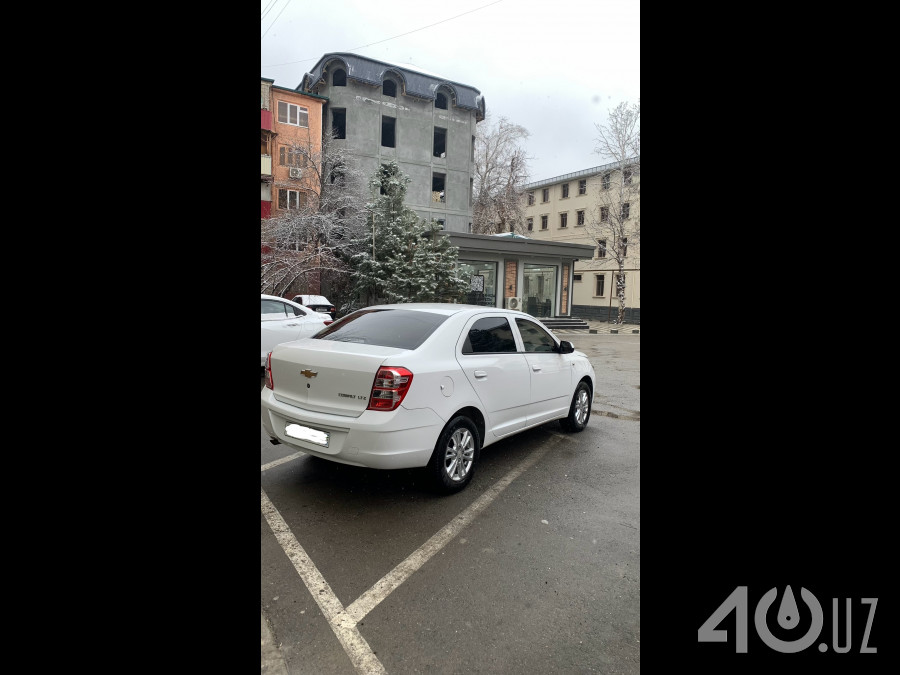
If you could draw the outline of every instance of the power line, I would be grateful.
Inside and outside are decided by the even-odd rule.
[[[266,14],[270,11],[272,7],[277,1],[278,0],[270,0],[269,4],[264,9],[261,16],[261,20],[265,18]]]
[[[353,51],[375,45],[405,36],[446,22],[502,2],[504,0],[494,0],[496,1],[488,4],[446,19],[437,22],[408,32],[379,41],[352,48],[348,51]],[[318,59],[321,55],[319,56],[300,60],[292,62],[277,64],[273,64],[262,66],[264,68],[276,67],[301,63]]]
[[[261,37],[260,39],[264,38],[265,36],[280,16],[290,3],[291,0],[287,0],[287,1],[284,6],[275,18],[266,31]]]

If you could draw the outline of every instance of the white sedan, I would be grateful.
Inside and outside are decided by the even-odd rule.
[[[317,457],[346,464],[383,469],[427,467],[440,491],[457,492],[470,482],[482,448],[503,438],[557,419],[565,431],[581,432],[588,423],[596,376],[589,359],[568,341],[559,341],[539,320],[523,312],[469,305],[416,303],[370,306],[345,316],[311,337],[279,344],[269,354],[261,396],[262,425],[273,443],[282,443]]]
[[[267,355],[278,343],[310,336],[332,323],[331,317],[292,301],[277,296],[261,294],[261,367],[265,367]]]

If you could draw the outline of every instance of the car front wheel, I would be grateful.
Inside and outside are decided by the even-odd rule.
[[[480,439],[476,427],[468,417],[458,415],[446,425],[439,438],[428,466],[438,490],[444,493],[452,493],[461,490],[471,481],[480,452]]]
[[[586,427],[591,413],[591,400],[590,389],[585,382],[580,382],[574,393],[568,416],[560,420],[560,424],[563,429],[570,432],[580,432]]]

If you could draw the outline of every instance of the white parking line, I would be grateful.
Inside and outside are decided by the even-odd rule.
[[[515,468],[494,485],[408,557],[366,591],[345,610],[354,622],[358,622],[410,576],[450,541],[499,495],[512,481],[529,468],[545,454],[551,446],[545,445],[527,457]]]
[[[358,673],[372,674],[385,673],[386,671],[356,627],[355,623],[346,620],[342,605],[327,582],[310,559],[291,531],[289,527],[263,490],[261,490],[261,510],[274,534],[324,615],[336,636],[341,643]]]
[[[306,455],[306,453],[301,452],[297,452],[292,454],[261,466],[261,472],[282,464],[293,460]]]
[[[358,673],[363,674],[386,673],[385,669],[358,630],[357,624],[392,592],[456,536],[518,477],[546,454],[556,444],[550,442],[533,452],[415,551],[345,609],[292,533],[289,527],[263,490],[261,490],[261,509],[271,529],[341,643]],[[263,470],[291,460],[305,453],[297,453],[263,466]],[[557,438],[568,437],[550,432]]]

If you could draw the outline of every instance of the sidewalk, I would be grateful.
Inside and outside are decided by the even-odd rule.
[[[625,334],[629,335],[636,334],[640,334],[640,324],[632,324],[628,323],[622,324],[613,324],[605,322],[585,320],[589,327],[588,329],[579,329],[563,328],[551,331],[556,335],[591,334]]]

